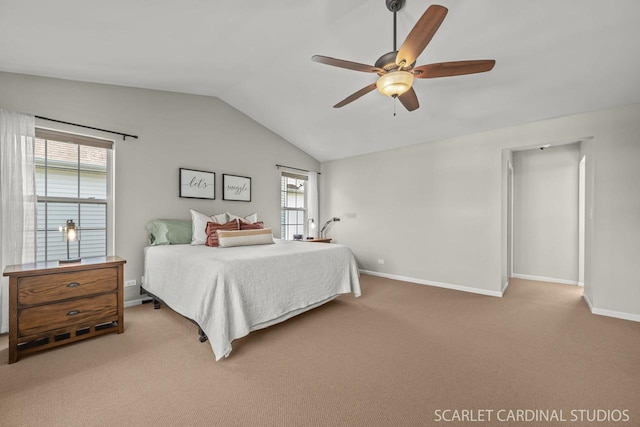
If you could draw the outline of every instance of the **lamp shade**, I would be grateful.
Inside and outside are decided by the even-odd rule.
[[[78,236],[77,235],[77,231],[75,223],[71,220],[67,220],[65,230],[66,235],[66,239],[69,241],[76,241]]]
[[[414,77],[412,73],[405,71],[394,71],[382,75],[377,81],[376,84],[378,91],[383,94],[391,97],[400,96],[410,89],[414,79]]]

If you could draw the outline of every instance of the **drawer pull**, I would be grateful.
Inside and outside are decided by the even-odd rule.
[[[68,284],[67,283],[66,287],[71,288],[77,287],[81,285],[77,282],[72,282]]]
[[[67,315],[70,316],[76,315],[80,313],[80,310],[72,310],[68,312]]]

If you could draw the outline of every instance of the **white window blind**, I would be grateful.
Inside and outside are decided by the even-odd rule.
[[[79,240],[70,244],[70,257],[106,256],[112,244],[109,240],[110,220],[112,216],[111,207],[112,141],[44,129],[37,128],[35,146],[37,210],[36,257],[39,262],[66,258],[66,243],[59,229],[69,218],[75,222],[79,230]]]

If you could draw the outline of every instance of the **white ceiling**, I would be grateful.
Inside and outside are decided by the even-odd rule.
[[[421,108],[409,114],[398,102],[395,118],[393,101],[374,91],[338,110],[332,105],[374,81],[377,76],[311,62],[311,55],[318,54],[369,64],[392,49],[392,14],[386,9],[385,0],[272,0],[268,1],[158,0],[113,0],[100,2],[83,0],[0,0],[0,70],[5,71],[196,94],[217,96],[319,160],[324,161],[515,125],[559,116],[640,102],[640,0],[438,0],[450,10],[442,26],[416,64],[457,60],[496,59],[496,66],[490,73],[414,81]],[[432,2],[424,0],[410,0],[398,14],[398,45]]]

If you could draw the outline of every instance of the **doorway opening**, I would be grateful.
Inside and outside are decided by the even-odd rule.
[[[590,138],[575,141],[503,150],[503,279],[502,292],[504,296],[510,280],[519,279],[584,286],[589,281],[585,277],[588,226],[587,221],[587,177],[589,165],[587,150]]]

